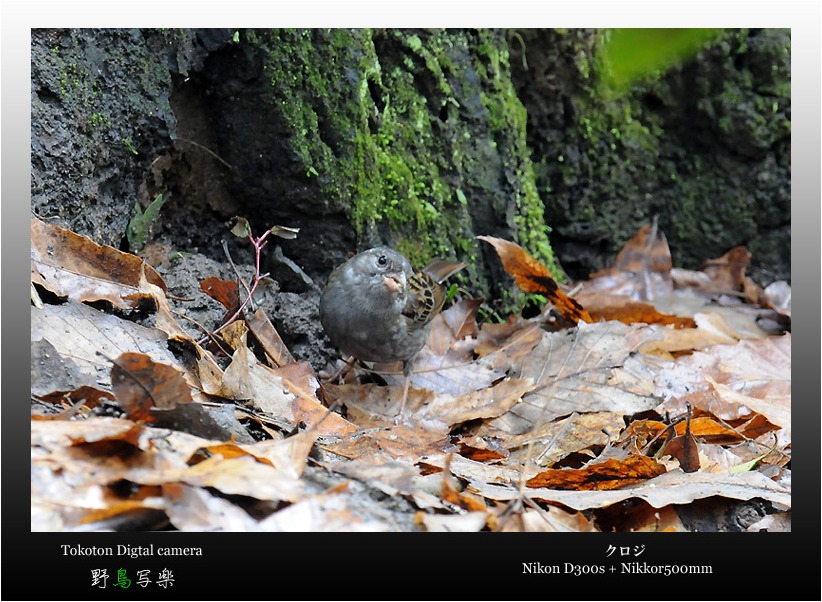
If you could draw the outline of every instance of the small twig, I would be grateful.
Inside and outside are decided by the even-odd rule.
[[[215,345],[224,353],[228,356],[232,354],[222,346],[219,339],[212,334],[208,328],[201,324],[196,320],[178,311],[172,310],[173,314],[181,318],[192,322],[194,325],[205,333],[206,337],[197,342],[198,345],[202,345],[209,337]]]
[[[251,297],[251,290],[243,277],[240,273],[238,269],[231,256],[226,240],[222,239],[221,241],[223,249],[227,259],[232,267],[238,280],[242,285],[245,289],[248,296]]]
[[[197,147],[203,150],[212,156],[228,168],[234,170],[235,168],[220,157],[213,151],[203,145],[188,139],[176,137],[173,141],[178,141],[185,142],[192,145]]]
[[[268,273],[262,274],[260,271],[262,251],[267,244],[266,239],[271,232],[270,228],[262,235],[257,239],[249,229],[248,238],[255,250],[255,272],[253,277],[251,286],[249,288],[240,275],[228,252],[227,246],[224,240],[223,243],[228,259],[247,292],[247,296],[233,315],[208,336],[216,335],[238,319],[243,313],[246,307],[251,303],[253,308],[253,297],[261,281],[268,276]],[[207,338],[203,338],[197,344],[203,344]]]

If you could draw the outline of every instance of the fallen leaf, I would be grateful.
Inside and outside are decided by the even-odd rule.
[[[316,495],[282,509],[259,522],[258,526],[261,531],[310,532],[316,531],[331,532],[383,532],[391,530],[387,524],[375,518],[363,517],[358,499],[349,493],[331,493],[329,494]]]
[[[550,271],[536,259],[515,243],[502,239],[489,236],[477,236],[476,238],[492,245],[498,253],[506,272],[512,276],[520,289],[528,293],[544,294],[555,307],[558,313],[568,325],[573,326],[582,321],[591,323],[591,318],[587,311],[575,300],[564,293],[559,287]]]
[[[49,340],[40,338],[31,342],[31,394],[43,398],[70,391],[82,386],[91,386],[96,385],[96,373],[89,370],[82,370],[78,364],[69,357],[63,356]]]
[[[432,325],[431,334],[428,340],[428,346],[437,354],[442,355],[452,347],[456,341],[460,341],[467,338],[476,338],[479,330],[476,320],[477,311],[482,303],[482,299],[462,299],[435,317],[435,321]],[[440,323],[445,328],[439,327]]]
[[[209,296],[222,304],[230,314],[234,314],[240,307],[240,301],[239,286],[236,281],[228,281],[215,277],[209,277],[200,282],[200,289]]]
[[[530,499],[559,504],[577,510],[606,507],[631,498],[643,499],[657,509],[674,504],[687,504],[695,500],[717,496],[741,500],[759,498],[788,507],[792,504],[790,491],[757,472],[751,472],[734,475],[699,472],[688,474],[676,469],[637,485],[608,491],[565,491],[543,488],[526,490]],[[472,481],[468,488],[490,499],[509,500],[517,498],[520,494],[517,489],[505,486]],[[459,472],[455,470],[455,475],[460,476]]]
[[[652,324],[671,325],[678,329],[693,328],[697,325],[692,318],[665,314],[661,313],[650,303],[638,301],[624,295],[612,295],[606,296],[601,293],[593,292],[577,294],[576,299],[586,307],[593,321],[609,321],[614,320],[629,324],[639,323]]]
[[[286,365],[295,361],[293,357],[277,331],[262,308],[258,308],[252,317],[247,320],[249,328],[256,339],[262,346],[273,368]]]
[[[548,469],[529,479],[525,484],[530,488],[543,488],[565,490],[604,490],[615,489],[636,484],[657,476],[666,472],[665,468],[653,459],[646,456],[632,455],[623,460],[609,459],[603,462],[592,463],[581,469]]]
[[[540,466],[550,466],[570,454],[599,446],[604,447],[619,433],[624,426],[623,414],[619,412],[595,412],[580,414],[575,412],[566,418],[536,425],[534,429],[522,434],[503,438],[500,444],[511,450],[519,450],[513,457],[513,461],[525,459]]]
[[[47,223],[33,217],[31,221],[31,280],[58,296],[81,302],[107,301],[116,307],[124,309],[134,308],[150,297],[140,290],[140,273],[144,270],[148,280],[165,291],[167,286],[157,272],[138,257],[106,245],[99,245],[86,236],[81,236],[67,229]]]
[[[668,441],[662,449],[661,454],[669,455],[678,460],[680,466],[684,472],[689,473],[696,472],[700,467],[699,452],[697,444],[691,429],[691,405],[686,402],[687,410],[684,431],[681,435],[677,435]]]
[[[488,519],[488,513],[475,511],[462,514],[444,515],[420,513],[420,521],[427,532],[478,532],[484,528]]]
[[[153,361],[174,366],[185,373],[185,368],[169,350],[166,335],[161,331],[143,326],[100,311],[81,303],[70,302],[62,305],[46,305],[41,309],[31,307],[31,340],[45,339],[49,341],[61,356],[72,359],[77,365],[81,372],[89,376],[93,374],[95,383],[105,389],[110,383],[110,360],[126,352],[139,352],[150,356]],[[190,385],[197,386],[196,377],[190,377]]]
[[[305,424],[306,428],[323,435],[340,435],[356,431],[357,427],[323,405],[317,397],[317,392],[321,387],[312,366],[307,362],[293,362],[271,371],[272,375],[281,378],[284,388],[296,397],[292,404],[295,424]]]
[[[670,293],[672,289],[671,275],[672,263],[670,251],[665,234],[658,227],[655,219],[654,223],[643,226],[624,246],[611,266],[590,275],[592,281],[587,285],[596,290],[608,292],[613,295],[622,294],[641,301],[647,301]]]
[[[780,427],[782,435],[781,439],[783,444],[791,441],[791,401],[790,396],[770,397],[766,399],[760,399],[740,392],[729,386],[716,382],[711,376],[706,376],[706,380],[716,391],[720,398],[727,402],[731,402],[747,408],[763,415]]]
[[[711,279],[711,288],[708,292],[723,292],[727,293],[742,291],[745,285],[745,273],[752,255],[745,247],[737,246],[718,258],[707,260],[702,269]]]
[[[167,483],[162,486],[166,512],[172,525],[179,531],[187,532],[212,532],[216,531],[237,532],[245,532],[259,530],[259,523],[239,506],[200,487],[179,483]]]
[[[412,467],[397,461],[389,460],[380,464],[367,464],[360,462],[346,462],[326,463],[325,466],[331,470],[367,484],[390,496],[407,495],[412,493],[412,482],[417,473]]]
[[[174,408],[177,404],[190,403],[192,399],[189,386],[180,372],[171,366],[155,362],[145,354],[127,352],[112,360],[111,379],[113,389],[118,403],[132,419],[150,422],[156,420],[150,410],[157,409],[162,410]]]
[[[491,436],[485,436],[473,435],[471,436],[463,436],[458,439],[459,447],[459,454],[464,457],[479,462],[491,462],[509,457],[509,451],[499,440]]]
[[[527,509],[506,522],[500,532],[530,532],[549,533],[560,532],[564,533],[573,532],[601,532],[593,523],[578,512],[569,512],[557,507],[550,506],[546,508]]]
[[[507,378],[494,385],[471,393],[455,397],[444,394],[436,396],[414,415],[414,419],[422,419],[437,420],[445,423],[449,428],[462,423],[481,418],[492,418],[502,415],[515,405],[521,402],[523,395],[533,390],[535,386],[531,379],[513,379]]]
[[[784,281],[775,281],[767,286],[764,290],[760,300],[765,305],[772,308],[781,314],[791,318],[791,285]]]
[[[575,412],[616,411],[629,415],[652,409],[660,400],[648,394],[649,376],[640,373],[629,379],[629,370],[642,369],[639,361],[629,362],[642,345],[659,336],[656,326],[639,327],[626,325],[619,322],[593,324],[581,323],[574,331],[544,332],[540,343],[523,359],[521,377],[532,378],[537,386],[534,391],[525,395],[523,402],[501,419],[506,424],[493,425],[513,434],[525,433],[536,425]]]

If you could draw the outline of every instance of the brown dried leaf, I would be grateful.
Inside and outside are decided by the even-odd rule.
[[[234,443],[221,443],[209,445],[199,449],[189,460],[189,464],[213,456],[220,456],[227,459],[248,456],[252,457],[259,461],[270,465],[295,477],[299,477],[303,472],[310,452],[319,433],[301,432],[285,439],[273,440],[266,440],[245,445],[238,445]]]
[[[610,267],[591,275],[592,278],[607,274],[614,274],[624,272],[639,274],[653,272],[663,275],[669,274],[673,266],[670,250],[664,232],[658,228],[655,222],[641,227],[637,232],[623,247]]]
[[[81,303],[71,302],[61,305],[46,305],[41,309],[31,307],[31,340],[47,339],[61,356],[72,359],[83,374],[93,375],[96,383],[105,388],[110,381],[110,359],[127,352],[140,352],[148,355],[156,362],[175,366],[181,370],[185,369],[168,348],[166,335],[161,331],[143,326],[100,311]],[[197,385],[193,378],[191,385]]]
[[[506,378],[496,384],[468,394],[456,397],[444,394],[435,396],[430,402],[413,415],[413,419],[424,421],[440,421],[444,423],[450,428],[458,424],[481,418],[493,418],[502,415],[515,405],[521,402],[523,395],[533,390],[535,386],[532,379],[518,379]]]
[[[371,518],[363,518],[362,500],[348,492],[332,492],[310,497],[285,508],[260,521],[258,526],[260,530],[294,532],[383,532],[391,530],[388,524]],[[374,508],[373,515],[384,514],[380,509]]]
[[[261,345],[272,367],[284,366],[295,361],[293,357],[277,331],[262,308],[259,308],[250,319],[247,320],[249,328],[254,336]]]
[[[407,464],[389,459],[379,464],[374,464],[362,462],[349,462],[323,463],[325,467],[346,476],[364,482],[390,496],[411,494],[413,487],[413,479],[417,477],[417,471]]]
[[[791,374],[791,335],[787,334],[779,337],[772,337],[756,340],[743,340],[733,345],[715,345],[706,351],[694,353],[662,366],[655,378],[657,385],[656,395],[670,400],[666,405],[666,409],[678,413],[684,412],[684,401],[689,399],[695,407],[701,407],[726,421],[738,419],[750,414],[749,409],[764,415],[773,423],[783,428],[785,437],[790,440]]]
[[[243,495],[262,500],[293,502],[303,498],[304,482],[285,471],[273,467],[248,456],[233,458],[224,458],[217,456],[183,469],[144,471],[134,470],[123,476],[134,482],[159,485],[176,482],[180,482],[203,487],[212,487],[228,495]]]
[[[557,507],[551,506],[545,508],[533,509],[529,508],[506,522],[500,530],[502,532],[538,532],[542,533],[555,532],[601,532],[594,523],[578,512],[569,512]]]
[[[496,249],[506,272],[513,276],[517,286],[525,292],[544,294],[554,306],[562,318],[568,325],[573,326],[582,321],[590,323],[591,318],[587,311],[575,300],[564,293],[559,287],[550,271],[536,259],[515,243],[502,239],[489,236],[477,236],[478,239],[489,243]]]
[[[665,314],[658,312],[654,306],[646,302],[636,301],[626,295],[610,295],[595,291],[586,292],[584,291],[576,295],[576,299],[585,306],[594,321],[608,321],[615,320],[628,324],[641,323],[650,324],[673,325],[676,329],[689,328],[695,328],[696,324],[692,318]]]
[[[462,299],[437,316],[442,316],[442,323],[446,325],[451,335],[450,340],[446,339],[446,345],[436,345],[434,341],[434,329],[437,325],[432,325],[432,335],[429,339],[428,344],[441,354],[451,347],[455,341],[459,341],[469,337],[476,338],[478,331],[478,326],[476,320],[477,311],[482,303],[482,299]]]
[[[44,416],[32,414],[30,419],[61,419],[73,417],[76,413],[74,405],[82,403],[85,408],[93,408],[98,406],[103,399],[114,400],[114,395],[110,392],[95,387],[83,385],[72,390],[58,391],[54,391],[45,395],[36,395],[35,397],[40,400],[53,403],[65,403],[73,406],[58,414],[49,416]]]
[[[233,354],[231,363],[224,372],[220,391],[221,396],[230,399],[251,401],[256,408],[272,416],[280,417],[289,423],[294,425],[294,416],[293,405],[294,395],[290,393],[282,382],[282,378],[278,376],[268,367],[258,362],[256,358],[246,346],[240,346]]]
[[[645,301],[669,294],[672,289],[671,275],[672,263],[670,252],[665,235],[655,223],[644,226],[628,241],[618,255],[612,266],[591,275],[591,282],[587,285],[596,290],[609,292],[613,295],[627,295],[634,299]]]
[[[643,499],[655,508],[660,508],[674,504],[688,504],[695,500],[717,496],[741,500],[760,498],[785,506],[791,507],[791,492],[758,472],[749,472],[733,475],[718,473],[699,472],[687,474],[677,469],[636,485],[609,491],[566,491],[543,488],[526,490],[527,495],[531,499],[560,504],[578,510],[606,507],[631,498]],[[491,484],[487,481],[470,480],[468,488],[488,498],[503,501],[517,499],[520,495],[518,488],[502,485]],[[454,475],[462,476],[458,470],[454,469]]]
[[[526,485],[531,488],[543,488],[559,490],[605,490],[616,489],[633,485],[660,475],[666,472],[666,468],[653,459],[646,456],[631,455],[623,460],[610,459],[588,465],[581,469],[549,469],[542,472],[527,481]]]
[[[259,524],[244,510],[230,501],[214,495],[204,488],[174,482],[162,485],[165,510],[172,525],[179,531],[198,532],[211,532],[215,531],[232,532],[245,532],[259,530]]]
[[[728,293],[744,291],[746,277],[745,273],[752,255],[745,247],[739,246],[732,249],[722,256],[718,258],[707,260],[702,270],[710,277],[712,284],[709,292],[724,292]]]
[[[782,436],[780,438],[783,444],[791,442],[791,395],[773,396],[763,399],[741,393],[729,386],[719,383],[709,376],[706,376],[706,380],[716,391],[720,398],[725,401],[734,403],[764,415],[770,421],[778,425],[781,429]]]
[[[331,412],[320,401],[315,393],[321,388],[314,370],[308,362],[292,362],[272,371],[273,375],[281,378],[285,389],[297,397],[292,403],[295,423],[303,423],[308,428],[322,435],[340,435],[356,431],[357,427],[335,412]]]
[[[140,287],[140,273],[144,270],[149,281],[166,291],[166,284],[156,271],[138,257],[106,245],[99,245],[86,236],[81,236],[67,229],[46,223],[33,217],[31,221],[31,280],[59,296],[82,302],[105,300],[118,308],[127,309],[134,308],[150,297]]]
[[[464,457],[479,462],[491,462],[504,459],[509,456],[509,450],[498,440],[490,436],[484,437],[476,435],[470,436],[461,436],[458,441],[459,445],[459,454]]]
[[[240,304],[239,284],[235,281],[228,281],[215,277],[210,277],[201,281],[200,286],[201,290],[209,296],[222,304],[230,314],[234,314],[239,308]]]
[[[662,453],[677,459],[683,471],[687,473],[695,472],[700,469],[699,450],[696,441],[691,430],[691,405],[687,403],[687,412],[684,430],[682,434],[674,437],[665,444]]]
[[[527,321],[520,319],[510,320],[501,324],[485,323],[479,333],[474,351],[490,366],[495,369],[504,371],[513,370],[517,372],[521,369],[522,360],[529,355],[542,339],[544,333],[539,323],[535,321]]]
[[[173,408],[179,404],[192,402],[190,389],[182,374],[171,366],[155,362],[145,354],[127,352],[112,360],[111,378],[112,386],[117,402],[133,420],[153,422],[157,417],[150,411],[155,409],[164,410]]]
[[[501,444],[512,450],[518,450],[511,456],[514,462],[526,456],[536,464],[542,466],[550,466],[571,453],[583,451],[598,446],[604,447],[617,435],[624,426],[623,414],[619,412],[592,412],[583,414],[574,413],[569,417],[552,422],[537,425],[534,429],[523,434],[502,439]]]
[[[522,403],[492,425],[515,435],[529,431],[536,425],[575,412],[618,411],[628,415],[648,410],[658,405],[659,400],[649,395],[653,390],[653,373],[649,368],[646,359],[635,352],[640,346],[657,337],[659,326],[629,326],[616,321],[593,324],[580,323],[576,330],[543,333],[541,342],[523,360],[521,377],[534,379],[537,389],[525,396]]]

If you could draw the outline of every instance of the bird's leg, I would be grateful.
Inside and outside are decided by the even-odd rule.
[[[331,375],[327,379],[328,382],[334,382],[338,381],[342,383],[345,377],[352,368],[356,360],[355,356],[349,356],[346,358],[342,358],[343,364]]]
[[[398,424],[405,415],[405,405],[407,400],[410,382],[412,360],[405,360],[403,364],[404,384],[399,413],[395,417],[394,424]]]

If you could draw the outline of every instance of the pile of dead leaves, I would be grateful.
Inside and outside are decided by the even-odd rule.
[[[538,318],[511,317],[504,323],[477,323],[478,299],[460,299],[435,319],[429,342],[416,359],[404,421],[394,424],[404,382],[399,366],[375,366],[375,373],[356,368],[343,383],[323,382],[306,362],[295,362],[263,310],[250,310],[210,339],[196,341],[181,328],[160,275],[139,258],[32,219],[32,357],[31,486],[32,530],[346,530],[511,531],[685,530],[676,509],[702,498],[763,501],[770,514],[750,529],[790,529],[791,376],[790,288],[782,282],[761,290],[745,276],[749,253],[738,248],[697,272],[674,269],[664,236],[652,225],[641,230],[610,267],[571,291],[562,290],[544,267],[513,243],[485,236],[519,287],[550,299]],[[233,313],[241,296],[237,284],[212,279],[201,286]]]

